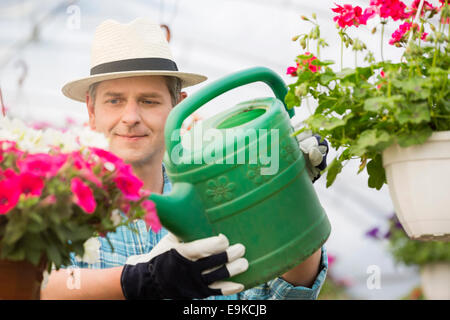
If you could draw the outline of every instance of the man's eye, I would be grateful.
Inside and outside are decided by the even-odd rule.
[[[142,103],[145,104],[157,104],[160,102],[153,100],[142,100]]]
[[[107,101],[108,103],[113,104],[117,104],[121,101],[118,99],[111,99]]]

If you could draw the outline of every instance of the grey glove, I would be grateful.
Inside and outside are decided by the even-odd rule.
[[[243,257],[246,248],[241,244],[229,245],[228,239],[223,234],[182,244],[174,234],[169,233],[147,254],[132,256],[128,258],[122,272],[121,283],[124,296],[128,299],[180,299],[205,298],[212,295],[227,295],[234,294],[243,290],[244,286],[238,283],[223,280],[248,270],[248,261]]]
[[[308,174],[312,182],[315,182],[320,176],[320,172],[326,168],[327,166],[326,158],[329,150],[328,143],[325,139],[321,142],[321,137],[318,135],[313,135],[311,131],[304,131],[296,136],[299,146],[303,153],[305,157]],[[301,124],[296,124],[294,127],[294,131],[300,130]]]

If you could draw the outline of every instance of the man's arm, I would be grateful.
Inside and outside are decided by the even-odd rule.
[[[319,249],[304,261],[300,264],[295,267],[282,275],[282,278],[294,286],[300,286],[304,287],[311,288],[320,270],[321,249]]]
[[[41,300],[64,300],[68,299],[72,300],[85,299],[114,300],[125,299],[121,287],[120,279],[123,266],[105,269],[65,269],[55,270],[50,274],[48,283],[44,290],[41,290]]]

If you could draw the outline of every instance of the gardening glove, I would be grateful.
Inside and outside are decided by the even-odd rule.
[[[308,174],[310,178],[313,183],[322,175],[319,173],[327,167],[326,158],[329,150],[328,143],[325,139],[321,142],[321,137],[318,135],[313,135],[311,131],[304,131],[296,136],[299,146],[303,153],[306,160],[306,166]],[[294,126],[294,131],[300,130],[301,124],[299,123]]]
[[[168,233],[148,254],[136,255],[128,258],[122,272],[121,283],[123,293],[126,299],[181,299],[204,298],[214,295],[227,295],[234,294],[243,290],[244,286],[238,283],[223,280],[248,270],[248,261],[244,258],[245,248],[241,243],[230,246],[227,237],[222,234],[216,236],[184,243],[179,240],[174,234]]]

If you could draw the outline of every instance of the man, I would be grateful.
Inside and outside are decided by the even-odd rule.
[[[137,234],[123,227],[107,235],[114,247],[114,252],[106,239],[100,238],[100,262],[90,265],[73,258],[73,265],[82,268],[79,272],[80,288],[72,291],[67,283],[71,281],[66,270],[55,271],[51,273],[47,286],[41,293],[42,299],[157,299],[174,298],[253,299],[296,298],[315,299],[325,278],[327,269],[326,253],[323,247],[305,261],[282,276],[256,288],[244,291],[241,284],[227,281],[228,277],[247,271],[248,263],[244,257],[245,249],[241,244],[230,245],[225,235],[203,239],[187,243],[181,243],[176,236],[163,229],[157,233],[146,229],[144,221],[136,221],[133,226],[139,230]],[[144,183],[144,188],[157,193],[169,193],[172,187],[166,175],[162,162],[165,149],[164,140],[164,127],[168,114],[175,105],[187,96],[181,89],[204,81],[207,77],[178,71],[163,33],[158,25],[144,19],[137,19],[131,23],[123,25],[111,20],[105,21],[97,29],[93,40],[90,77],[68,83],[62,90],[65,95],[78,101],[86,102],[89,115],[89,123],[92,129],[102,132],[110,139],[110,150],[132,165],[133,171]],[[315,156],[314,165],[324,165],[324,155],[319,151],[317,138],[311,137],[305,144],[310,160]],[[320,171],[315,167],[315,175]]]

